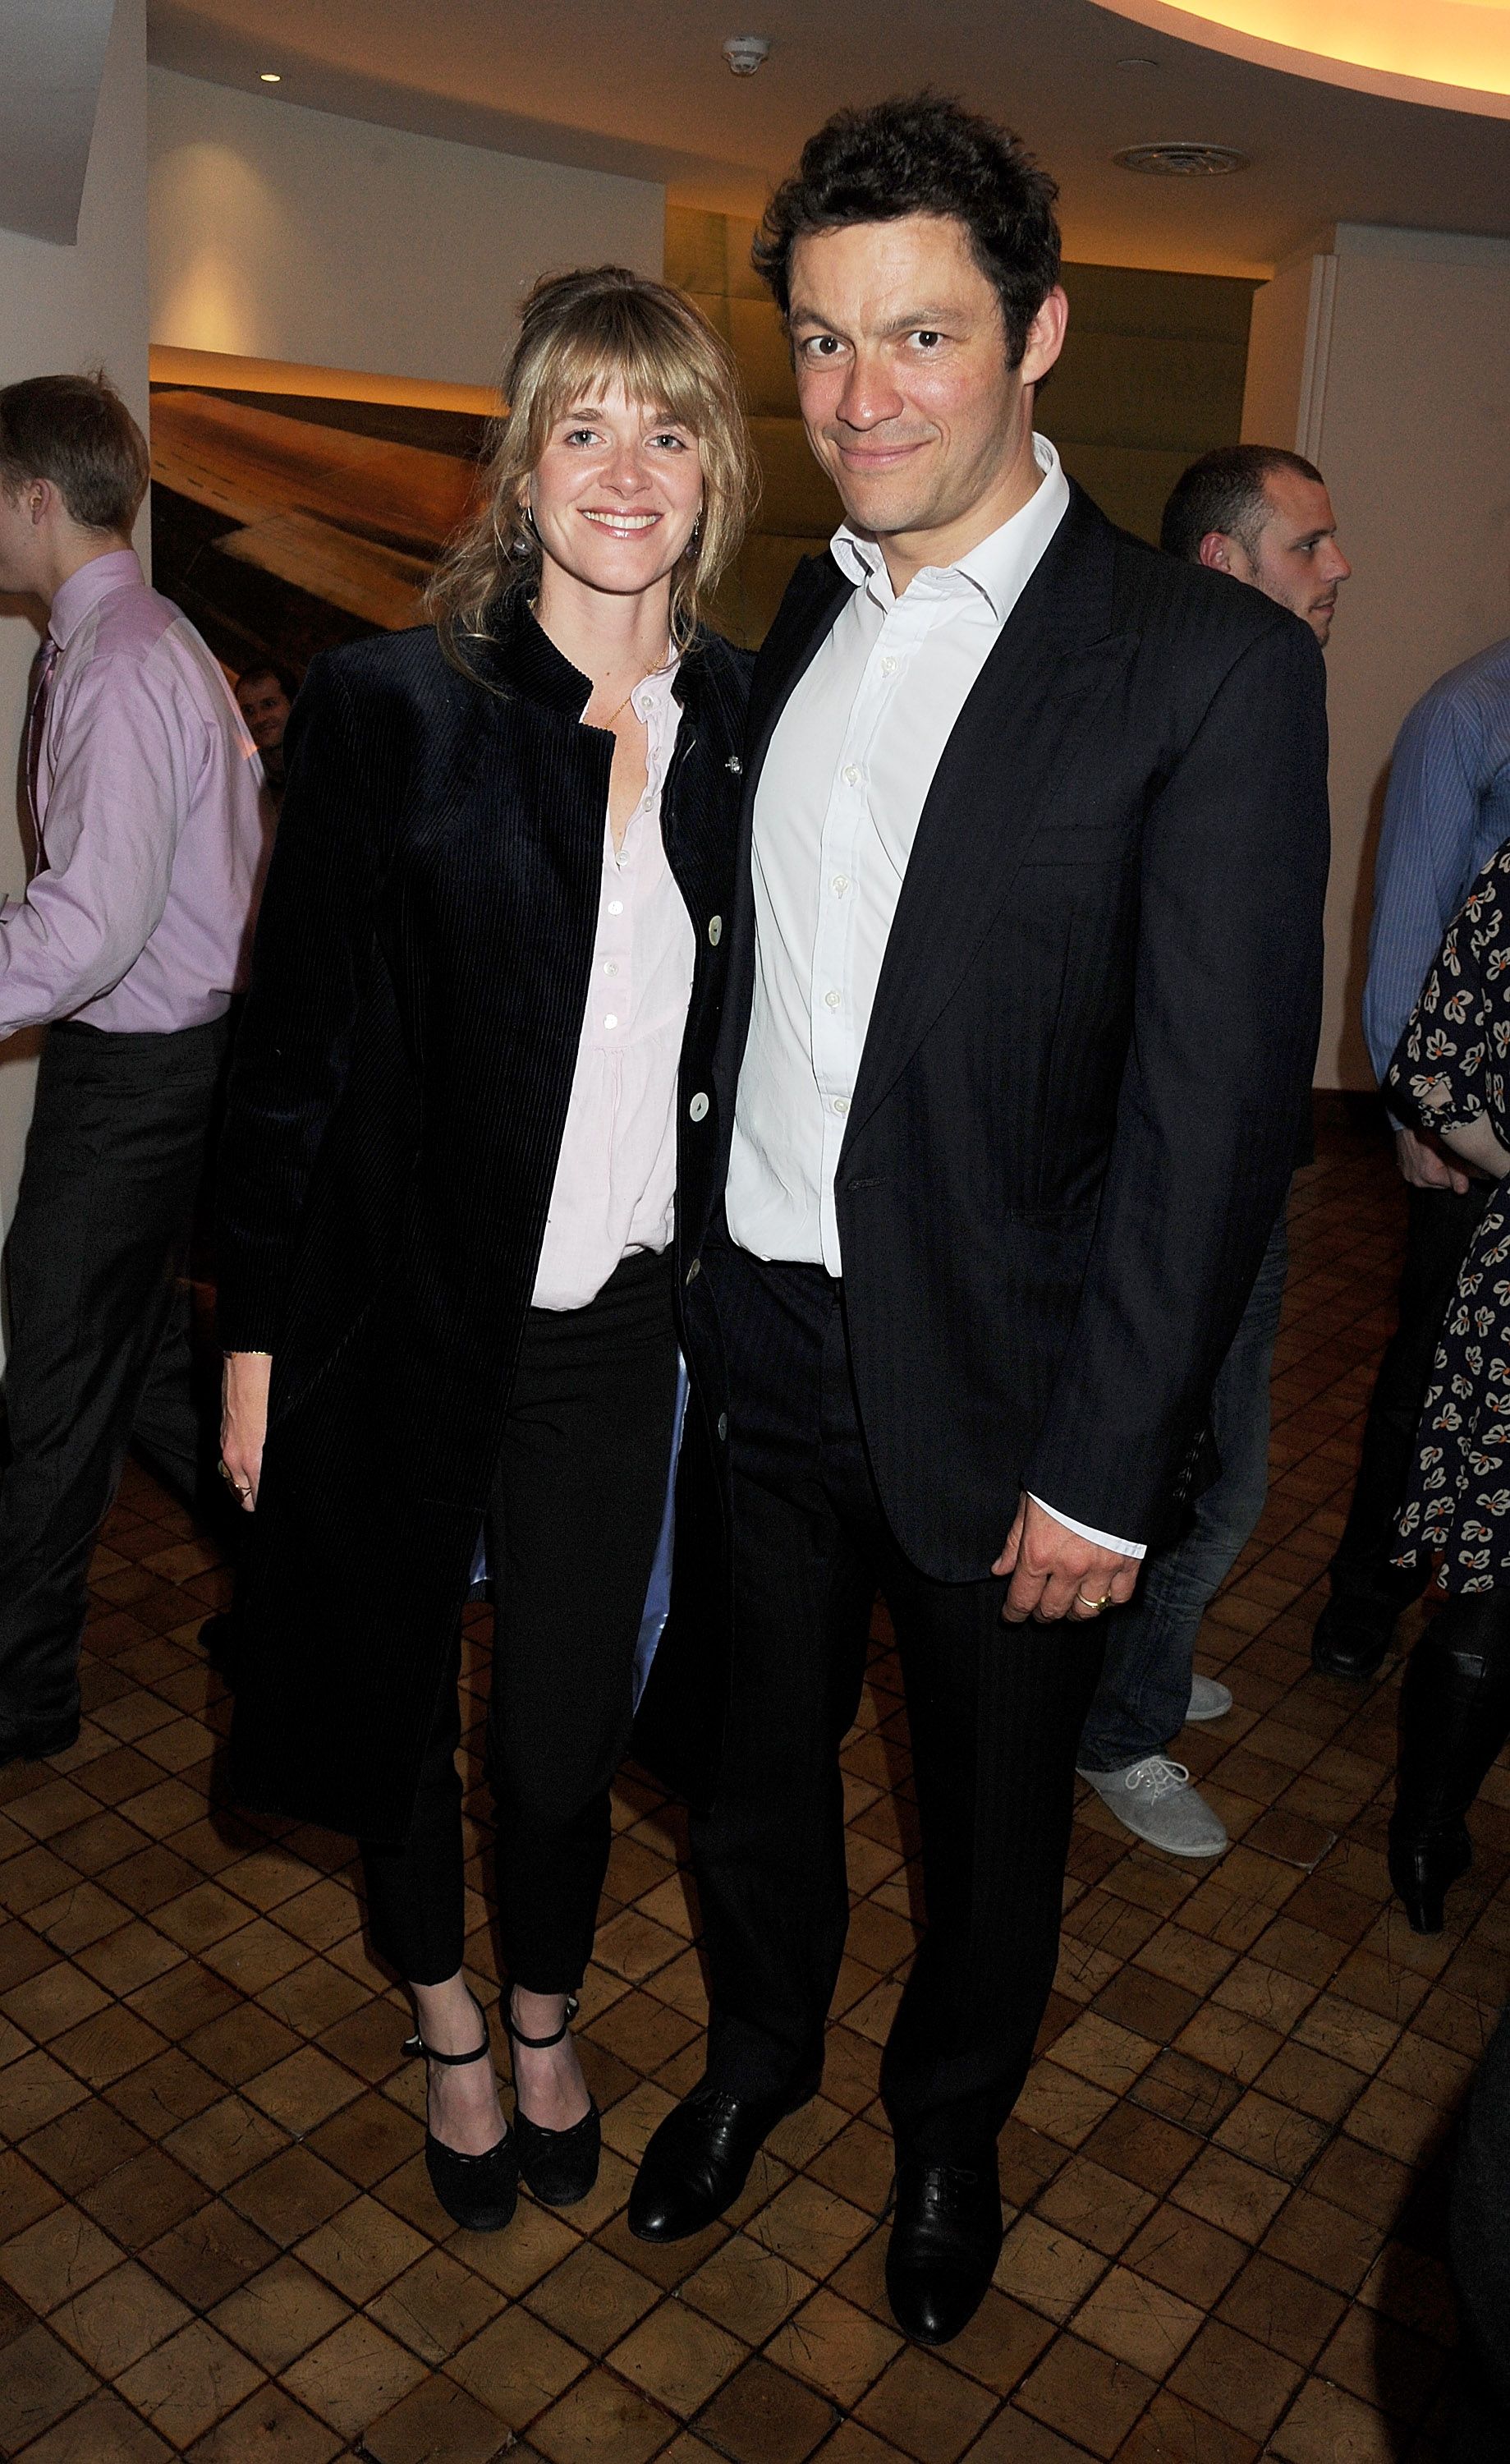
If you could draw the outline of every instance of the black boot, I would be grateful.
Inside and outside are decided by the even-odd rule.
[[[1311,1646],[1311,1664],[1316,1673],[1356,1683],[1368,1683],[1378,1673],[1389,1652],[1400,1610],[1371,1598],[1334,1594],[1324,1607],[1314,1628]]]
[[[1510,1591],[1455,1595],[1430,1623],[1412,1654],[1401,1688],[1396,1801],[1389,1835],[1389,1873],[1414,1932],[1431,1935],[1443,1930],[1445,1890],[1472,1865],[1472,1848],[1464,1817],[1510,1732]]]

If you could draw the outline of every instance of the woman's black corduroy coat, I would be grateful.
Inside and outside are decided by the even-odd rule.
[[[491,641],[467,645],[477,681],[455,672],[428,628],[364,641],[316,661],[291,721],[289,778],[232,1073],[220,1182],[219,1323],[225,1348],[273,1353],[271,1422],[241,1591],[230,1780],[244,1802],[376,1839],[405,1833],[436,1687],[464,1601],[536,1268],[578,1051],[597,924],[612,737],[579,724],[590,690],[514,595],[493,611]],[[676,1606],[646,1698],[636,1743],[674,1786],[704,1795],[721,1725],[727,1646],[716,1340],[695,1265],[711,1201],[719,1133],[710,1067],[722,994],[748,657],[707,636],[682,663],[674,688],[685,712],[663,800],[664,843],[694,928],[697,959],[678,1087],[677,1290],[694,1392],[681,1464]]]

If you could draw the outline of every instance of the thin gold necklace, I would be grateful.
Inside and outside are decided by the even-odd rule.
[[[667,654],[650,669],[644,671],[624,698],[607,717],[593,723],[603,731],[611,731],[617,719],[629,705],[634,694],[650,676],[660,673],[667,664],[670,654],[669,646]]]

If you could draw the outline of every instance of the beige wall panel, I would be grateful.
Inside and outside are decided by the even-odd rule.
[[[1240,421],[1246,355],[1243,345],[1215,339],[1077,330],[1072,324],[1063,354],[1043,395],[1040,426],[1055,437],[1100,445],[1117,444],[1178,453],[1184,462],[1208,450],[1215,441],[1235,437]]]

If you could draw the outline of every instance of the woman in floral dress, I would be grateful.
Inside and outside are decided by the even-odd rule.
[[[1415,1931],[1441,1931],[1445,1891],[1473,1861],[1465,1816],[1510,1731],[1510,846],[1508,842],[1487,864],[1446,936],[1389,1072],[1387,1089],[1392,1109],[1435,1133],[1457,1156],[1499,1183],[1471,1244],[1445,1321],[1422,1414],[1415,1465],[1400,1519],[1402,1564],[1434,1553],[1446,1604],[1428,1623],[1412,1655],[1402,1686],[1396,1802],[1390,1831],[1390,1874]]]

